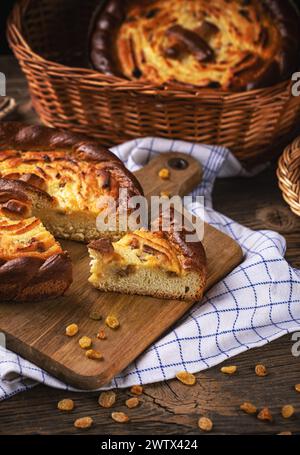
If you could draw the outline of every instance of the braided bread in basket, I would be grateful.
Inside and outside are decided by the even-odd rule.
[[[233,90],[249,90],[270,85],[287,79],[297,67],[297,59],[299,51],[299,15],[290,2],[277,0],[209,0],[147,0],[142,2],[134,0],[108,0],[96,14],[91,33],[91,60],[94,67],[103,73],[120,75],[132,80],[138,80],[157,84],[170,83],[184,84]]]

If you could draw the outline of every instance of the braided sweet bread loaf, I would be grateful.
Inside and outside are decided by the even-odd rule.
[[[108,0],[96,12],[92,22],[90,41],[90,56],[93,67],[104,73],[157,84],[175,83],[235,90],[244,90],[267,86],[288,78],[297,67],[299,54],[299,14],[289,0],[149,0],[142,1],[132,0]]]

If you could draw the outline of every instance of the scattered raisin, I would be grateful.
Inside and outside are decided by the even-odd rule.
[[[62,399],[64,400],[60,400],[57,405],[57,408],[61,411],[69,412],[73,410],[75,406],[74,401],[70,399]]]
[[[240,405],[240,409],[246,413],[249,414],[255,414],[257,413],[257,409],[256,406],[249,402],[244,402],[244,403]]]
[[[137,407],[139,405],[140,401],[137,397],[133,397],[128,399],[127,399],[125,403],[126,405],[129,409]]]
[[[66,327],[66,335],[70,337],[72,337],[76,335],[78,333],[79,329],[77,324],[70,324],[70,325]]]
[[[162,168],[159,172],[159,174],[158,174],[161,179],[165,180],[169,179],[170,175],[170,173],[169,169],[165,168]]]
[[[259,364],[255,366],[255,371],[256,375],[260,377],[263,377],[267,376],[268,373],[266,368],[263,364]]]
[[[111,415],[112,419],[117,422],[120,423],[125,423],[129,421],[129,416],[122,412],[113,412]]]
[[[98,332],[97,337],[99,340],[105,340],[107,338],[104,329],[100,329]]]
[[[235,366],[229,366],[225,367],[227,366],[223,367],[222,366],[221,371],[222,373],[230,375],[235,374],[237,370],[237,367]]]
[[[81,339],[80,337],[79,344],[82,349],[87,349],[91,347],[92,343],[92,341],[90,337],[84,336]]]
[[[198,421],[198,427],[203,431],[210,432],[212,430],[213,426],[213,422],[209,418],[205,417],[200,417]]]
[[[110,408],[115,404],[116,400],[116,396],[115,392],[111,391],[107,391],[101,393],[98,400],[99,405],[104,408]]]
[[[102,316],[99,311],[95,310],[94,310],[89,314],[89,318],[93,320],[100,321],[102,318]]]
[[[130,392],[135,395],[141,395],[143,392],[143,387],[140,385],[135,385],[131,387]]]
[[[112,329],[116,329],[119,328],[120,324],[117,318],[114,316],[109,315],[106,319],[105,322],[105,323],[108,327]]]
[[[93,423],[93,419],[90,417],[82,417],[84,418],[79,418],[74,422],[74,426],[79,429],[86,429],[91,427]]]
[[[161,191],[160,194],[161,197],[166,198],[170,198],[171,194],[169,191]]]
[[[86,357],[90,359],[97,360],[101,360],[103,359],[103,355],[100,352],[93,349],[89,349],[91,350],[86,351]]]
[[[295,412],[295,410],[293,406],[291,405],[287,405],[283,406],[281,411],[282,417],[287,419],[293,416]]]
[[[266,407],[261,410],[257,416],[258,419],[264,421],[270,421],[270,423],[273,419],[271,412],[270,412],[269,408]]]

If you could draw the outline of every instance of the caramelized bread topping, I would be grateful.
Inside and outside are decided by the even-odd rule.
[[[175,216],[166,232],[161,228],[166,212],[157,219],[158,230],[152,232],[142,229],[124,235],[119,241],[111,242],[104,240],[93,241],[89,246],[89,251],[91,258],[91,275],[89,280],[92,285],[101,291],[143,295],[168,299],[198,300],[202,297],[206,282],[206,257],[201,241],[188,242],[185,229],[179,232],[175,230]]]
[[[39,219],[32,217],[24,219],[14,220],[3,215],[2,211],[0,209],[0,260],[7,261],[24,257],[37,257],[44,260],[55,254],[59,254],[62,253],[62,248],[50,233],[45,228]]]
[[[102,254],[102,259],[105,264],[114,263],[118,263],[120,267],[131,266],[140,266],[152,268],[158,267],[168,272],[179,276],[185,274],[190,270],[203,270],[203,263],[205,263],[205,254],[201,242],[186,244],[183,239],[183,233],[174,233],[152,232],[144,230],[139,230],[125,235],[118,242],[111,242],[105,239],[97,240],[89,245],[90,249]]]
[[[117,199],[120,186],[120,182],[117,173],[112,173],[109,168],[107,162],[97,162],[88,160],[80,159],[73,155],[67,150],[42,151],[42,149],[38,151],[24,150],[25,151],[10,150],[0,150],[0,178],[18,180],[28,183],[28,184],[46,192],[51,196],[54,206],[56,205],[62,210],[68,213],[68,211],[86,211],[98,214],[100,210],[98,203],[100,197],[107,195],[111,196]]]
[[[127,188],[129,197],[140,194],[142,190],[138,182],[117,157],[96,142],[88,139],[84,136],[63,131],[37,126],[28,126],[12,122],[0,124],[0,178],[21,181],[47,194],[53,205],[58,207],[66,213],[79,211],[92,213],[96,215],[100,212],[98,201],[101,196],[112,196],[117,202],[120,188]]]

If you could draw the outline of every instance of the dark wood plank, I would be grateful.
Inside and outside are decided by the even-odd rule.
[[[300,218],[293,214],[284,201],[278,186],[278,182],[276,176],[276,161],[263,172],[255,177],[250,179],[234,178],[236,179],[221,179],[217,180],[214,192],[214,205],[216,210],[219,210],[238,222],[252,229],[269,229],[277,231],[284,236],[287,242],[287,248],[286,259],[295,267],[300,268],[300,244],[299,240],[300,236]]]
[[[289,431],[300,434],[300,395],[294,391],[294,384],[300,383],[300,367],[299,358],[294,358],[291,354],[291,336],[286,336],[262,348],[249,351],[229,361],[228,363],[239,365],[239,373],[234,377],[228,377],[220,374],[218,366],[197,375],[197,385],[193,388],[186,388],[175,380],[157,384],[146,386],[142,405],[137,409],[130,411],[131,423],[121,426],[110,419],[108,410],[100,409],[97,404],[97,393],[67,394],[75,398],[77,406],[76,411],[69,415],[58,413],[56,406],[57,400],[66,397],[67,393],[40,386],[0,403],[0,434],[78,434],[72,425],[75,418],[90,414],[95,420],[95,426],[89,431],[95,434],[199,434],[197,427],[197,420],[200,414],[205,413],[211,416],[215,424],[213,434],[275,434],[281,431]],[[296,267],[300,267],[300,219],[291,213],[283,201],[278,186],[273,166],[253,179],[223,179],[217,181],[214,193],[215,208],[225,214],[254,229],[276,229],[285,236],[288,246],[286,258]],[[249,399],[259,407],[269,406],[275,417],[275,422],[271,424],[261,422],[254,418],[243,414],[238,409],[239,403]],[[279,416],[282,404],[292,403],[296,409],[296,417],[286,421]],[[262,362],[268,367],[270,374],[265,378],[257,378],[253,373],[254,364]],[[126,391],[118,391],[117,409],[124,410],[123,403],[130,394]],[[14,65],[12,60],[7,60],[7,66],[12,69]],[[23,79],[18,83],[23,84]]]
[[[110,417],[111,410],[101,409],[97,403],[98,393],[68,393],[39,386],[29,392],[20,394],[0,404],[0,434],[81,434],[73,426],[74,419],[88,415],[94,419],[94,425],[87,434],[107,435],[130,434],[174,435],[179,434],[193,435],[201,433],[196,424],[200,415],[208,415],[214,422],[213,434],[275,434],[282,431],[289,431],[300,434],[300,395],[293,390],[293,386],[299,381],[299,359],[292,357],[290,351],[292,345],[288,336],[262,349],[252,350],[228,362],[238,366],[238,373],[233,377],[224,376],[216,367],[197,375],[197,385],[188,388],[176,380],[145,386],[144,393],[141,397],[141,405],[135,409],[129,410],[123,405],[130,394],[129,390],[117,390],[117,402],[113,409],[127,413],[132,420],[127,424],[116,424]],[[239,405],[246,400],[254,403],[260,408],[268,405],[274,417],[274,423],[265,423],[245,414],[239,410]],[[56,408],[57,400],[68,397],[74,399],[77,408],[70,414],[61,413]],[[296,416],[289,420],[283,419],[280,414],[281,407],[287,403],[295,405]],[[263,362],[268,367],[269,375],[264,378],[257,378],[254,373],[254,367],[257,362]]]

